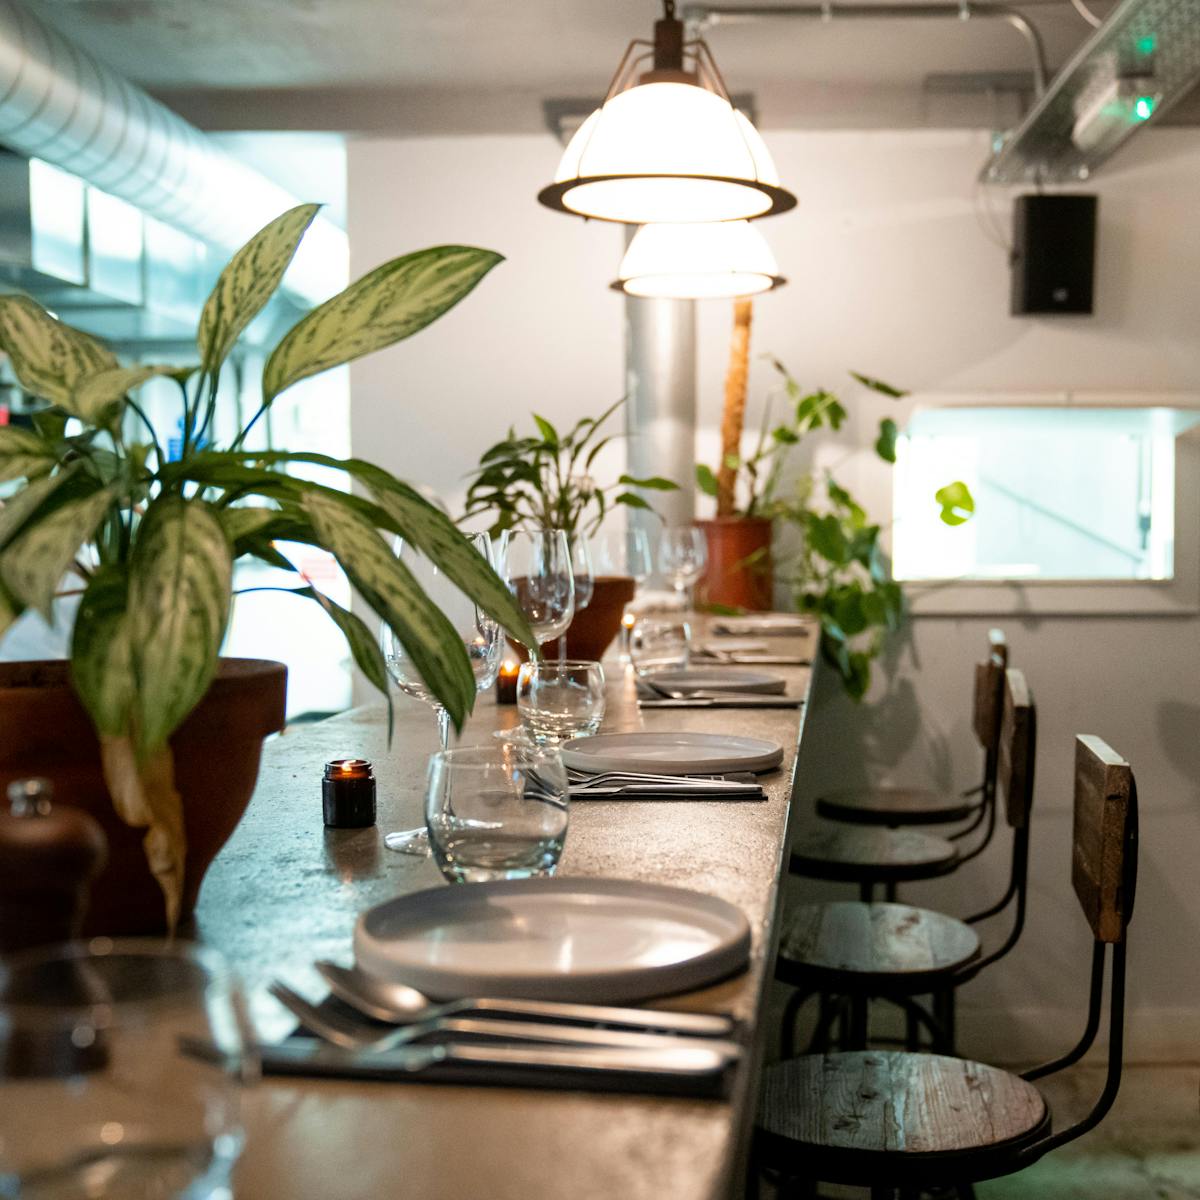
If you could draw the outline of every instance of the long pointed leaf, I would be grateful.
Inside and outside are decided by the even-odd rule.
[[[51,514],[24,529],[0,554],[0,573],[12,594],[19,600],[40,611],[50,621],[54,591],[84,542],[88,541],[114,498],[114,490],[106,489],[90,496],[68,502],[55,509]]]
[[[20,616],[24,607],[10,595],[5,587],[0,582],[0,642],[2,642],[4,635]]]
[[[52,476],[45,476],[32,481],[9,497],[0,507],[0,548],[5,547],[37,512],[74,474],[74,467],[69,468]]]
[[[2,426],[0,430],[0,483],[22,478],[36,478],[49,472],[55,464],[56,456],[53,446],[34,431],[15,426]]]
[[[322,493],[312,492],[304,496],[303,504],[323,545],[332,551],[364,598],[395,632],[427,686],[448,711],[456,727],[460,728],[475,699],[475,680],[461,635],[429,599],[370,522],[351,508]]]
[[[126,736],[100,735],[101,759],[106,783],[118,815],[130,826],[148,828],[142,844],[150,869],[163,891],[169,931],[173,933],[179,916],[186,865],[186,841],[181,798],[174,784],[174,762],[170,747],[164,745],[146,756],[139,756],[132,739]]]
[[[155,377],[166,376],[185,378],[191,372],[190,368],[180,368],[169,365],[144,365],[131,367],[114,367],[103,370],[82,380],[74,389],[72,403],[74,410],[92,425],[107,426],[119,412],[117,405],[127,392]]]
[[[320,204],[301,204],[282,214],[257,233],[236,253],[223,270],[202,311],[197,338],[203,371],[211,374],[219,368],[241,333],[271,298],[293,258],[301,239],[319,210]]]
[[[116,357],[99,341],[57,320],[38,304],[24,295],[0,296],[0,347],[8,354],[14,371],[25,390],[62,407],[67,413],[91,422],[90,413],[80,410],[75,399],[76,390],[84,379],[118,365]]]
[[[169,495],[154,500],[141,523],[131,560],[130,607],[137,689],[134,707],[137,748],[143,758],[158,749],[203,696],[215,674],[230,603],[232,563],[229,543],[219,521],[205,503]]]
[[[402,340],[430,324],[463,298],[503,257],[495,252],[465,246],[439,246],[404,256],[383,264],[302,318],[279,343],[264,368],[262,392],[265,404],[296,382]]]
[[[365,501],[325,488],[324,493],[375,520],[378,526],[403,535],[436,563],[447,576],[522,645],[536,644],[524,614],[505,584],[465,539],[453,521],[412,488],[383,469],[359,459],[338,459],[327,455],[299,452],[240,452],[208,455],[192,464],[180,464],[180,476],[199,482],[270,486],[282,493],[290,492],[297,499],[314,486],[278,473],[238,465],[247,458],[263,463],[297,462],[323,466],[344,471],[371,489],[386,520]],[[270,527],[270,537],[286,540],[305,540],[288,534],[284,514],[276,514],[284,524]]]
[[[125,572],[117,567],[101,567],[89,583],[75,618],[71,648],[71,672],[74,686],[100,734],[116,736],[129,734],[135,683],[128,606],[128,582]]]

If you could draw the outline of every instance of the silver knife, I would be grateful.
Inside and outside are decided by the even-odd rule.
[[[719,697],[713,696],[692,696],[681,698],[641,699],[638,704],[643,708],[744,708],[795,709],[803,705],[803,700],[794,698],[763,695],[748,695],[730,694]]]

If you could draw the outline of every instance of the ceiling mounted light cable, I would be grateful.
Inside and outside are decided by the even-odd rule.
[[[642,226],[630,242],[612,287],[629,295],[654,298],[689,299],[733,298],[766,292],[786,282],[764,237],[747,221],[730,221],[707,224],[655,224]]]
[[[707,44],[701,39],[685,40],[683,22],[676,18],[674,0],[664,0],[665,16],[656,23],[654,41],[634,40],[625,51],[601,107],[591,114],[567,145],[553,182],[538,194],[539,201],[551,208],[590,218],[635,224],[733,221],[778,213],[794,208],[797,197],[782,187],[763,140],[746,116],[735,109]],[[649,61],[650,69],[637,74]]]

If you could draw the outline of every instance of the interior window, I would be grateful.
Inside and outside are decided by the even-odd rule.
[[[1168,580],[1173,577],[1175,528],[1175,439],[1200,420],[1200,413],[1170,408],[1040,407],[950,407],[916,412],[898,445],[894,487],[893,569],[901,580]],[[931,498],[929,480],[960,479],[968,484],[977,505],[973,518],[961,526],[947,528]]]

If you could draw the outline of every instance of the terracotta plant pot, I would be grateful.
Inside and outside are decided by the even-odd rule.
[[[705,573],[698,583],[696,593],[698,606],[715,605],[753,611],[770,611],[773,607],[772,522],[766,518],[722,517],[695,522],[704,531],[707,543],[707,564]]]
[[[93,885],[84,935],[153,934],[166,930],[163,893],[147,867],[142,844],[144,830],[127,827],[115,814],[102,774],[98,741],[88,716],[70,684],[66,661],[31,661],[0,664],[0,790],[16,777],[43,776],[53,782],[55,801],[84,809],[99,821],[108,839],[108,864]],[[287,669],[283,664],[264,660],[222,659],[218,675],[203,699],[171,738],[175,764],[175,783],[184,801],[187,861],[181,920],[191,915],[205,872],[242,817],[256,784],[263,738],[284,727]]]
[[[566,635],[567,658],[591,661],[600,661],[620,630],[625,607],[634,597],[636,586],[633,578],[616,576],[610,577],[595,577],[593,594],[588,606],[576,613]],[[552,659],[557,655],[558,642],[551,642],[545,648],[546,656]]]

